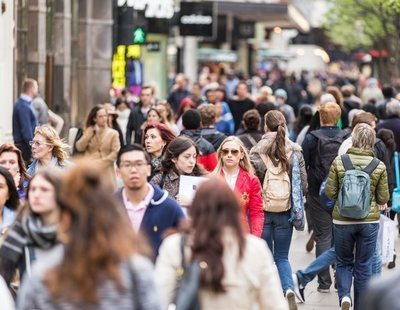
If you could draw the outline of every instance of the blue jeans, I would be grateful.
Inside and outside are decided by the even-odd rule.
[[[333,246],[332,248],[324,252],[308,265],[304,270],[300,270],[296,272],[300,286],[304,287],[318,275],[322,271],[328,268],[332,264],[336,263],[336,254],[335,249]]]
[[[292,272],[290,264],[288,260],[288,255],[292,237],[293,227],[289,220],[291,211],[279,213],[265,212],[265,216],[264,227],[262,237],[267,243],[273,255],[279,274],[283,291],[294,288],[292,277]]]
[[[372,275],[372,262],[376,247],[377,238],[379,227],[379,223],[364,223],[366,224],[334,225],[334,233],[335,247],[337,259],[337,263],[336,276],[338,289],[339,301],[341,301],[343,297],[347,296],[351,299],[351,292],[352,278],[354,274],[354,309],[359,310],[360,298],[366,287],[368,281]],[[355,256],[354,254],[355,247]]]

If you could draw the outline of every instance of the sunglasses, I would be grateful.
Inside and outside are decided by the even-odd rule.
[[[222,149],[221,152],[222,155],[225,156],[229,154],[230,152],[233,156],[237,156],[238,155],[240,151],[237,149]]]

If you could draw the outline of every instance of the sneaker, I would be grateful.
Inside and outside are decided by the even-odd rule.
[[[286,290],[285,296],[287,300],[289,306],[289,310],[297,310],[297,306],[295,294],[292,289],[287,289],[289,290]]]
[[[318,292],[323,293],[330,293],[330,289],[328,288],[324,288],[318,287],[317,290]]]
[[[304,293],[304,288],[300,288],[300,286],[297,274],[293,272],[292,277],[294,285],[294,292],[296,296],[301,303],[303,303],[305,302]]]
[[[350,310],[351,306],[351,301],[349,297],[347,296],[346,296],[342,298],[341,303],[341,310]]]
[[[306,250],[307,252],[311,252],[313,250],[315,241],[315,235],[314,231],[312,231],[309,239],[306,244]]]

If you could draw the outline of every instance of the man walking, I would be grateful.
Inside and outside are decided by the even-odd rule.
[[[183,211],[176,201],[169,197],[167,192],[159,187],[146,182],[151,172],[150,160],[149,156],[141,146],[137,144],[132,144],[121,148],[117,156],[117,174],[122,179],[124,186],[117,192],[116,196],[123,206],[135,231],[141,231],[148,239],[156,256],[165,231],[170,228],[176,228],[180,222],[184,217]]]
[[[13,111],[13,137],[15,145],[21,150],[24,160],[26,164],[30,163],[31,157],[31,148],[29,143],[33,138],[35,128],[37,125],[37,121],[33,112],[31,105],[32,100],[37,96],[38,92],[38,84],[36,80],[32,79],[26,79],[23,83],[22,88],[22,92],[19,99],[15,103]]]

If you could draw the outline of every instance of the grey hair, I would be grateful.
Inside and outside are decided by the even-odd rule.
[[[388,116],[395,116],[400,117],[400,101],[396,100],[397,99],[393,99],[387,104],[386,108],[386,112]]]
[[[358,123],[354,128],[352,132],[352,146],[356,148],[359,148],[365,150],[373,150],[376,137],[376,135],[375,131],[370,125],[363,123]]]

